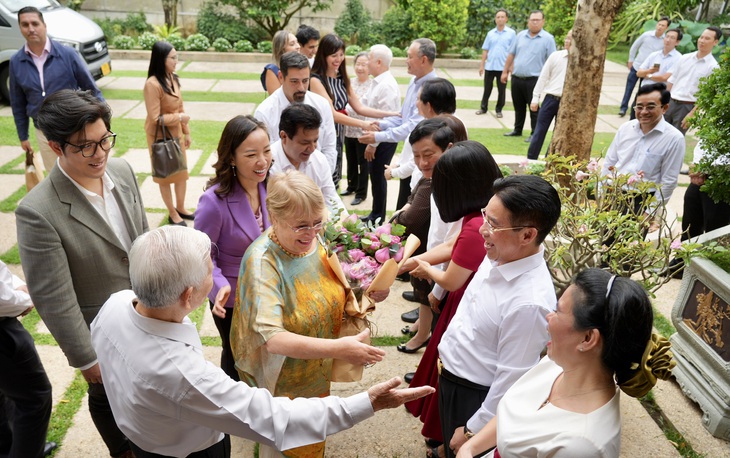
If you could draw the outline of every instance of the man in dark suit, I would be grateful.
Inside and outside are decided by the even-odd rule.
[[[91,343],[89,325],[111,293],[130,288],[128,251],[136,237],[149,229],[136,178],[129,164],[122,160],[108,157],[117,137],[111,130],[111,112],[109,106],[89,92],[62,90],[49,96],[38,111],[37,122],[57,157],[57,162],[47,178],[26,196],[16,210],[18,244],[22,264],[31,297],[41,317],[65,354],[70,365],[80,370],[89,385],[89,408],[92,419],[113,457],[132,456],[128,442],[115,423],[106,395],[97,358]]]

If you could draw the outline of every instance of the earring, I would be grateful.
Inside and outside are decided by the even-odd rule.
[[[583,352],[584,350],[585,349],[581,346],[579,349],[580,352]]]
[[[236,167],[235,165],[231,165],[231,167],[233,174],[234,178],[236,175]]]

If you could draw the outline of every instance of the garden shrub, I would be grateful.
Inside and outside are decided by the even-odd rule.
[[[260,41],[257,45],[257,51],[261,53],[267,54],[271,54],[272,52],[272,42],[267,40],[263,41]]]
[[[259,27],[255,25],[251,25],[248,21],[240,17],[238,11],[234,6],[226,5],[219,1],[215,0],[204,2],[198,13],[197,20],[197,31],[212,40],[219,38],[224,38],[233,43],[246,39],[252,42],[258,42],[266,37],[266,33]]]
[[[102,29],[108,41],[110,41],[118,35],[127,35],[135,38],[146,31],[152,31],[152,27],[147,22],[146,15],[142,12],[128,14],[125,19],[118,18],[114,19],[109,18],[93,19]]]
[[[438,0],[420,0],[410,3],[409,9],[412,19],[410,26],[417,36],[430,37],[435,43],[439,54],[443,53],[450,45],[457,45],[461,44],[466,32],[466,25],[468,13],[469,0],[452,0],[445,2]]]
[[[461,49],[459,53],[461,58],[466,59],[475,59],[479,57],[479,54],[476,49],[469,47],[465,47]]]
[[[226,52],[233,48],[231,44],[227,39],[223,38],[218,38],[214,40],[212,45],[214,49],[218,52]]]
[[[186,43],[185,49],[191,51],[207,51],[210,46],[210,40],[204,35],[200,33],[191,35],[187,38]]]
[[[166,38],[166,41],[170,43],[176,50],[184,50],[185,48],[186,41],[183,37],[178,34],[172,34]]]
[[[151,50],[153,46],[156,42],[161,40],[161,38],[151,32],[144,32],[138,37],[137,42],[140,47],[145,50]]]
[[[376,42],[374,25],[370,11],[364,7],[361,0],[348,0],[342,13],[337,19],[334,30],[346,43],[353,45],[366,45]]]
[[[408,52],[404,49],[399,48],[394,46],[391,46],[390,48],[394,57],[406,57]]]
[[[411,29],[409,25],[412,21],[411,13],[399,4],[388,9],[384,15],[380,23],[376,24],[375,28],[380,42],[384,43],[391,47],[395,54],[395,48],[406,48],[416,37],[415,32]]]
[[[235,43],[234,45],[234,49],[236,52],[240,52],[249,53],[254,51],[254,48],[252,44],[249,40],[240,40]]]
[[[134,48],[135,44],[136,44],[135,39],[129,36],[125,35],[116,35],[112,40],[112,47],[119,49],[126,50]]]
[[[358,45],[350,45],[345,48],[345,55],[350,56],[354,56],[358,54],[358,53],[362,51],[362,47]]]

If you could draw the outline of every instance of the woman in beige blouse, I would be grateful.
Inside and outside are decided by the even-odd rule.
[[[178,75],[174,74],[178,59],[176,50],[168,43],[164,41],[157,41],[152,49],[147,81],[144,87],[144,97],[147,114],[145,125],[147,140],[151,155],[151,146],[156,139],[156,135],[158,119],[162,117],[166,127],[173,138],[178,138],[184,155],[191,142],[190,133],[188,124],[190,116],[184,112],[183,102]],[[186,226],[185,219],[194,220],[194,214],[187,211],[184,207],[187,181],[189,177],[187,169],[164,178],[153,177],[153,181],[159,184],[162,198],[169,212],[168,223],[177,225]],[[175,203],[173,205],[172,188],[174,184]]]

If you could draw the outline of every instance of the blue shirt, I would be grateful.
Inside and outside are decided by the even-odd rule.
[[[10,96],[12,110],[19,139],[23,141],[28,140],[29,118],[35,118],[41,105],[47,96],[63,89],[79,89],[92,91],[100,100],[104,100],[101,92],[96,85],[87,67],[75,50],[51,40],[51,51],[43,67],[45,91],[41,88],[40,75],[30,55],[22,48],[12,56],[10,63]]]
[[[514,67],[513,76],[525,78],[528,77],[538,77],[544,64],[549,56],[556,51],[556,47],[554,37],[549,33],[543,29],[534,37],[530,36],[528,28],[518,33],[509,50],[509,54],[514,54]]]
[[[489,31],[482,46],[482,49],[488,51],[487,60],[484,69],[488,71],[503,71],[508,53],[508,52],[516,36],[516,32],[511,28],[506,25],[502,31],[495,28]]]
[[[415,127],[423,118],[418,112],[416,104],[417,96],[422,84],[426,81],[437,77],[436,71],[432,70],[431,72],[418,79],[414,77],[409,84],[401,110],[401,117],[389,117],[382,120],[379,124],[381,131],[374,134],[376,142],[399,142],[407,139],[410,134]]]
[[[654,52],[663,50],[663,44],[664,34],[659,37],[656,37],[656,31],[652,30],[643,33],[631,46],[629,54],[629,61],[633,63],[633,68],[637,71],[648,55]]]

